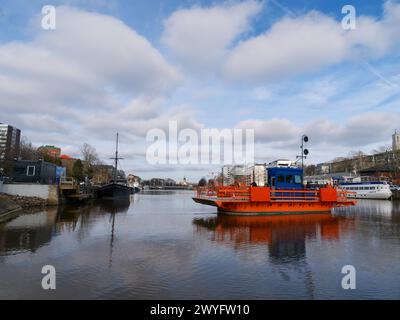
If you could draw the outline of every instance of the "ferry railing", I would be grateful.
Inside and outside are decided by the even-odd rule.
[[[349,203],[350,202],[355,202],[355,200],[350,201],[349,198],[348,200],[349,195],[355,195],[356,193],[356,192],[340,189],[336,189],[337,191],[337,203],[340,205],[345,205]]]
[[[271,189],[270,193],[270,197],[271,201],[290,201],[303,202],[301,201],[308,202],[316,202],[320,201],[320,197],[319,190],[315,189],[295,189],[297,190],[289,189]]]
[[[224,200],[243,200],[247,201],[250,200],[251,187],[247,186],[226,186],[222,187],[197,187],[197,197],[204,198],[216,198]],[[319,191],[314,189],[295,190],[287,189],[270,189],[270,201],[319,201]]]
[[[210,198],[223,200],[244,201],[249,201],[251,197],[251,187],[247,186],[225,186],[207,187],[197,187],[197,197],[202,198]],[[270,188],[270,202],[320,202],[321,200],[320,189],[288,189]],[[349,194],[355,194],[352,192],[340,189],[336,189],[337,194],[337,198],[336,202],[339,204],[346,204],[349,202],[348,197]]]
[[[241,186],[237,187],[233,186],[226,186],[222,187],[197,187],[197,196],[199,197],[228,199],[237,200],[249,200],[250,196],[250,188],[247,186]]]

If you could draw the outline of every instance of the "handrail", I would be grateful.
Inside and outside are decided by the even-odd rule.
[[[223,200],[239,200],[250,201],[251,195],[251,186],[227,186],[221,187],[215,186],[217,187],[197,187],[197,197],[202,198],[215,198]],[[320,189],[282,189],[270,188],[270,201],[273,202],[287,201],[306,202],[319,202],[321,195]],[[343,203],[347,202],[347,195],[355,193],[353,192],[336,188],[337,196],[336,203]]]

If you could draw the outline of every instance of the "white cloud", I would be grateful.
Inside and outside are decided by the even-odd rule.
[[[260,120],[251,119],[242,121],[238,123],[236,127],[240,129],[255,129],[255,137],[256,141],[267,142],[267,143],[274,142],[278,142],[287,141],[293,139],[297,137],[299,133],[299,129],[291,122],[287,119],[283,119]]]
[[[262,9],[262,3],[251,0],[237,3],[228,2],[210,7],[203,7],[195,6],[191,8],[178,10],[173,13],[165,22],[165,29],[162,37],[162,41],[173,53],[177,57],[185,63],[198,70],[212,67],[221,62],[233,40],[248,30],[250,26],[250,19]]]
[[[313,11],[305,15],[294,17],[286,17],[280,20],[264,33],[255,37],[243,41],[231,51],[224,66],[224,73],[227,79],[240,81],[259,82],[275,80],[299,74],[317,71],[324,67],[361,58],[366,59],[373,59],[381,57],[398,45],[400,38],[398,31],[400,23],[400,4],[389,3],[385,4],[384,16],[382,20],[375,20],[371,17],[361,16],[357,18],[357,26],[355,30],[345,31],[342,27],[340,22],[324,14]]]
[[[168,132],[169,125],[169,121],[177,121],[179,128],[186,128],[199,129],[202,125],[195,120],[196,111],[193,107],[186,105],[167,107],[162,110],[163,104],[163,100],[151,100],[145,101],[142,99],[136,99],[129,103],[127,107],[119,110],[115,110],[112,114],[105,112],[99,112],[95,118],[90,114],[85,114],[81,116],[79,120],[86,132],[99,139],[107,139],[107,137],[113,139],[115,132],[120,131],[125,138],[131,142],[138,141],[138,137],[143,140],[150,129],[158,128]],[[140,108],[145,113],[138,116],[138,109],[131,109],[131,106],[136,106],[140,104]]]
[[[179,121],[190,126],[196,126],[192,111],[166,107],[166,99],[175,89],[180,82],[181,76],[146,39],[114,17],[67,7],[57,7],[57,29],[53,31],[35,30],[30,41],[11,41],[0,46],[0,99],[1,121],[11,123],[22,130],[22,134],[28,137],[35,145],[46,144],[55,144],[62,147],[65,153],[71,152],[73,156],[77,155],[80,145],[84,142],[92,143],[107,160],[112,149],[116,131],[121,131],[121,139],[132,146],[151,128],[159,126],[164,127],[168,124],[168,119],[176,117]]]
[[[236,127],[254,129],[256,142],[272,146],[291,149],[299,144],[300,136],[305,133],[310,137],[310,145],[315,146],[327,145],[334,147],[341,147],[363,149],[370,144],[380,143],[384,144],[389,142],[392,133],[400,121],[400,114],[387,112],[368,112],[350,118],[342,123],[333,122],[325,118],[321,118],[315,119],[302,126],[296,124],[284,118],[268,120],[245,120],[238,123]]]
[[[313,12],[301,18],[285,18],[274,25],[270,30],[263,34],[243,42],[236,47],[229,56],[225,66],[226,77],[236,80],[240,80],[261,81],[267,79],[275,79],[306,71],[314,71],[319,69],[320,67],[341,61],[346,53],[346,44],[341,35],[344,31],[339,23],[330,18],[315,12]]]
[[[124,90],[143,93],[142,91],[159,94],[172,89],[176,86],[179,76],[176,70],[165,61],[161,55],[148,41],[126,25],[122,21],[110,16],[94,13],[85,12],[67,7],[59,7],[57,11],[57,30],[53,32],[42,32],[37,41],[41,46],[46,47],[51,51],[68,60],[78,62],[81,67],[95,73],[96,77],[106,82],[109,86]]]
[[[386,143],[390,141],[390,137],[400,120],[400,114],[387,112],[370,112],[352,117],[346,121],[341,125],[325,119],[317,119],[308,124],[304,129],[316,143],[325,143],[333,145],[339,145],[347,147],[363,149],[368,145],[376,143]]]
[[[137,95],[145,95],[158,96],[170,93],[178,84],[180,77],[178,73],[145,38],[139,35],[119,20],[109,16],[87,12],[67,7],[57,7],[57,30],[52,31],[38,30],[31,42],[10,42],[0,46],[0,85],[1,108],[12,110],[26,110],[33,107],[38,111],[52,110],[60,105],[85,109],[116,108],[121,97],[125,99]]]

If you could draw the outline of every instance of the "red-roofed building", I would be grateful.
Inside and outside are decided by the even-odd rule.
[[[68,160],[72,160],[73,158],[67,155],[63,154],[60,156],[60,159]]]

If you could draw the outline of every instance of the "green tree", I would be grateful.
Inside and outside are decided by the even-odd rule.
[[[82,181],[84,177],[84,173],[82,161],[79,159],[77,160],[76,160],[73,166],[72,172],[73,178],[79,181]]]
[[[62,164],[61,159],[59,158],[55,158],[47,154],[42,154],[42,157],[45,162],[47,162],[55,164],[59,166],[63,165]]]
[[[207,185],[207,180],[205,178],[201,178],[198,183],[198,186],[202,187]]]

